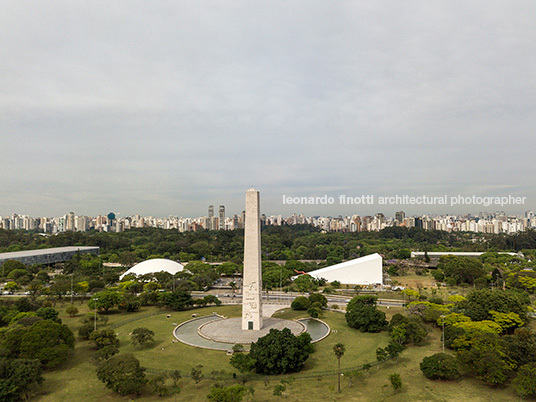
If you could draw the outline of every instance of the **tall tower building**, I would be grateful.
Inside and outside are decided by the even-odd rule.
[[[259,192],[251,187],[246,193],[245,230],[244,257],[243,284],[243,295],[242,330],[259,330],[263,327],[262,310],[262,300],[261,296],[262,284],[261,257],[261,241],[260,218],[260,199]]]
[[[225,207],[222,205],[220,205],[219,208],[219,228],[220,230],[225,229]]]
[[[214,217],[214,206],[212,205],[210,205],[208,209],[208,217],[210,218]]]
[[[75,231],[75,216],[74,212],[69,212],[69,214],[67,216],[67,221],[66,230],[71,231]]]

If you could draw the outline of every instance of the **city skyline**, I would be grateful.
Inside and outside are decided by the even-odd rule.
[[[455,232],[504,233],[511,234],[530,229],[536,229],[536,216],[531,209],[520,216],[507,214],[503,211],[493,213],[487,212],[479,213],[477,217],[470,214],[460,215],[410,215],[398,210],[391,218],[380,212],[372,215],[307,216],[295,213],[289,216],[261,214],[260,222],[261,226],[272,226],[309,224],[329,232],[350,232],[377,231],[388,227],[399,226]],[[157,217],[136,215],[120,217],[113,213],[94,217],[81,215],[77,215],[73,212],[57,217],[34,217],[14,214],[6,217],[0,217],[0,229],[13,229],[36,230],[53,234],[70,231],[84,232],[92,229],[108,232],[121,232],[132,228],[153,227],[183,232],[203,230],[227,230],[244,229],[245,211],[227,217],[223,214],[214,215],[214,205],[209,205],[207,215],[192,218],[179,216]],[[219,205],[219,211],[225,210],[225,206]]]
[[[131,2],[51,3],[24,3],[8,0],[0,4],[0,131],[2,171],[0,201],[2,213],[18,212],[38,216],[57,216],[73,210],[90,216],[114,209],[124,214],[200,216],[208,204],[225,205],[230,212],[243,210],[242,192],[253,185],[261,191],[264,211],[269,214],[299,212],[291,205],[282,205],[282,196],[311,197],[372,194],[377,197],[398,195],[501,196],[527,197],[527,204],[518,208],[499,208],[520,214],[536,205],[536,188],[527,180],[536,173],[532,152],[536,145],[533,133],[536,99],[534,1],[411,2],[367,1],[328,3],[323,1],[163,3]],[[398,206],[390,208],[360,208],[360,214],[393,213],[402,207],[410,213],[478,213],[485,207],[421,208]],[[350,214],[355,208],[338,205],[306,205],[298,211],[310,215]]]

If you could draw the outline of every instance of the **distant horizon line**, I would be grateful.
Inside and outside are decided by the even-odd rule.
[[[406,217],[415,217],[430,216],[428,217],[467,216],[478,217],[478,215],[491,215],[504,214],[504,216],[511,216],[522,217],[529,212],[533,212],[533,209],[528,209],[520,213],[511,213],[504,210],[486,211],[480,211],[477,213],[470,212],[456,213],[414,213],[410,214],[401,209],[391,214],[379,211],[374,213],[330,214],[325,215],[319,214],[307,214],[303,212],[295,212],[288,214],[283,213],[261,214],[267,217],[278,216],[285,216],[290,217],[294,215],[315,218],[319,217],[328,218],[350,217],[356,215],[361,217],[368,216],[384,215],[384,217],[396,217],[396,213],[404,213]],[[178,218],[186,219],[207,218],[211,216],[207,215],[188,216],[184,216],[176,214],[158,215],[134,213],[124,215],[119,212],[110,211],[106,213],[101,213],[97,215],[85,214],[75,214],[76,217],[82,217],[95,218],[101,216],[106,217],[111,213],[115,214],[117,218],[121,218],[132,217],[138,215],[141,217],[160,218]],[[0,219],[10,218],[14,215],[20,217],[41,218],[57,218],[67,216],[75,211],[70,211],[61,215],[35,215],[24,213],[18,213],[14,212],[7,215],[0,215]],[[239,213],[227,214],[224,217],[240,216],[243,211]],[[214,217],[220,217],[215,212]]]

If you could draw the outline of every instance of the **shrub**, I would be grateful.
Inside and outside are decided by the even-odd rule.
[[[70,317],[73,317],[77,315],[79,311],[74,305],[69,305],[65,310],[67,314],[69,314]]]
[[[78,331],[78,335],[82,338],[89,340],[89,338],[91,334],[94,330],[94,324],[90,323],[86,323],[81,327],[80,327]]]
[[[310,302],[308,298],[304,296],[299,296],[295,298],[291,304],[291,308],[294,310],[306,310],[310,307]]]
[[[309,296],[309,300],[310,304],[319,303],[321,307],[327,307],[328,302],[327,298],[323,295],[319,293],[314,293]]]
[[[536,395],[536,363],[530,363],[524,365],[519,368],[518,373],[516,377],[512,382],[513,387],[516,392],[521,398],[532,397]]]
[[[102,348],[109,345],[119,346],[119,340],[114,330],[109,328],[104,329],[91,332],[89,339],[90,341],[94,342],[98,349]]]
[[[453,356],[442,353],[438,353],[431,356],[424,357],[420,364],[420,368],[424,375],[429,379],[436,380],[436,379],[443,380],[455,380],[460,378],[460,373],[456,359]]]

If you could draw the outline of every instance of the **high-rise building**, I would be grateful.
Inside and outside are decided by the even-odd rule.
[[[66,230],[71,231],[75,231],[75,216],[74,212],[69,212],[69,214],[67,216],[66,226]]]
[[[399,211],[395,213],[395,221],[396,219],[399,223],[403,223],[403,222],[405,218],[405,212],[403,211]]]
[[[222,230],[225,229],[225,207],[222,205],[220,205],[219,208],[219,225],[218,229]]]
[[[88,221],[86,217],[84,216],[80,216],[75,218],[75,225],[76,231],[84,232],[87,230],[88,226]]]
[[[210,205],[208,209],[208,217],[210,218],[214,217],[214,206],[212,205]]]

